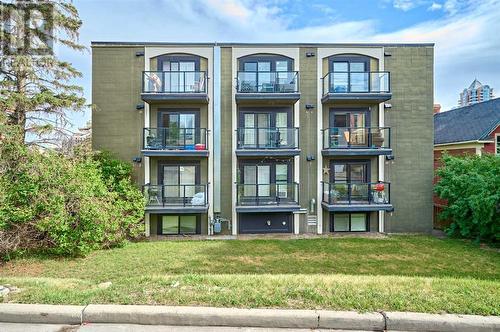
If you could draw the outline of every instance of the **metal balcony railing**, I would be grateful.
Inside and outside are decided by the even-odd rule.
[[[146,203],[148,207],[206,207],[208,204],[208,184],[160,185],[154,185],[148,184],[143,186],[143,192],[146,199]]]
[[[341,94],[358,93],[390,93],[390,72],[330,72],[323,77],[323,95],[330,93],[334,94],[337,93]]]
[[[381,149],[389,149],[391,146],[391,129],[388,127],[332,127],[330,128],[322,129],[323,149],[354,149],[358,148]]]
[[[142,90],[143,93],[207,93],[207,76],[206,72],[198,71],[143,71]]]
[[[353,183],[323,182],[322,180],[322,190],[323,196],[322,201],[330,205],[344,205],[367,204],[390,204],[390,182],[364,183]]]
[[[285,183],[253,184],[236,184],[237,196],[237,205],[242,206],[266,206],[289,205],[299,205],[299,187],[298,183]]]
[[[298,72],[294,71],[290,72],[277,71],[269,72],[245,71],[238,71],[237,76],[237,93],[295,93],[299,92],[299,87]]]
[[[294,128],[276,127],[274,128],[239,128],[236,130],[237,136],[237,149],[298,149],[299,141],[299,128]]]
[[[204,128],[184,128],[170,127],[168,128],[163,127],[159,128],[143,128],[143,150],[208,150],[208,130]]]

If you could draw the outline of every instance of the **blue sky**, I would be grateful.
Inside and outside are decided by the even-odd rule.
[[[500,6],[499,0],[284,0],[87,0],[74,0],[84,24],[81,30],[80,42],[90,47],[90,41],[141,41],[230,42],[435,42],[435,102],[442,104],[445,110],[456,106],[459,92],[476,78],[496,89],[496,95],[500,96]],[[78,54],[64,49],[55,50],[60,57],[73,63],[85,76],[77,82],[84,87],[87,99],[91,102],[91,53]],[[90,117],[90,112],[72,116],[75,126],[82,126]]]

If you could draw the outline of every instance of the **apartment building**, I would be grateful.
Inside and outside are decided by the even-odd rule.
[[[134,164],[136,184],[144,189],[147,204],[145,218],[147,235],[279,233],[379,232],[428,232],[432,231],[433,129],[433,44],[292,44],[92,42],[93,78],[92,101],[96,106],[92,114],[93,144],[95,149],[112,151],[121,158]]]

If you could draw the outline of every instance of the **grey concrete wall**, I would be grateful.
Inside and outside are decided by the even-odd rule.
[[[386,232],[423,232],[428,233],[432,231],[432,221],[433,205],[432,201],[433,157],[433,47],[387,47],[385,52],[392,55],[385,60],[385,69],[391,72],[391,84],[393,96],[390,102],[393,108],[385,111],[385,117],[386,125],[392,127],[392,146],[395,158],[394,162],[386,162],[385,176],[387,180],[391,182],[391,199],[395,208],[395,212],[386,216]]]

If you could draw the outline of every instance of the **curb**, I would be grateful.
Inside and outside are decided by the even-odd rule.
[[[500,331],[500,317],[494,316],[482,316],[466,315],[409,313],[405,312],[380,312],[360,313],[352,311],[259,309],[249,309],[202,307],[131,305],[94,305],[80,306],[58,305],[16,304],[0,304],[0,322],[19,323],[35,323],[75,325],[85,323],[190,326],[262,327],[267,328],[343,329],[348,330],[390,331],[397,330],[443,332],[460,331],[471,332]]]

